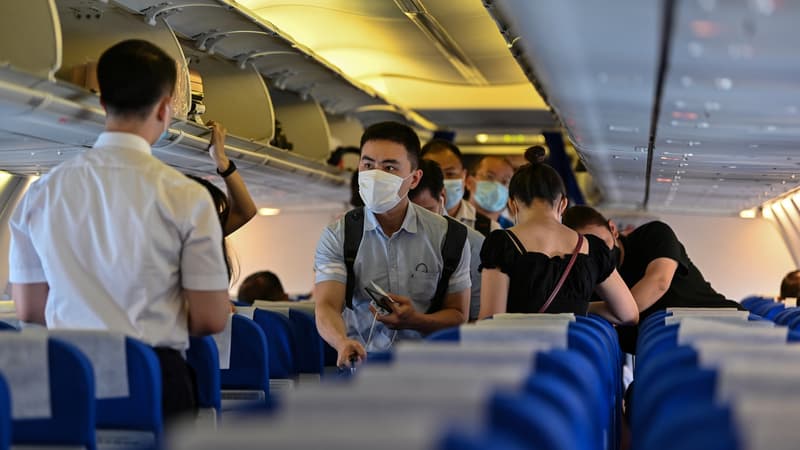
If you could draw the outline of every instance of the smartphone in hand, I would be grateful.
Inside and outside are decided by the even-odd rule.
[[[372,281],[370,286],[365,286],[366,293],[372,298],[372,306],[378,311],[380,315],[387,315],[392,313],[393,311],[391,304],[395,302],[390,298],[386,292],[373,282]]]

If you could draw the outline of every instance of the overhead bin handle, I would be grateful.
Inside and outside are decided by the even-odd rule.
[[[176,12],[180,12],[183,8],[198,7],[203,7],[226,8],[222,5],[203,3],[191,3],[189,4],[168,5],[160,6],[154,6],[144,10],[145,14],[145,22],[151,26],[155,26],[157,22],[156,21],[159,15],[163,14],[168,15]]]

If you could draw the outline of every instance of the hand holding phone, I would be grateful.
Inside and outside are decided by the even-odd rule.
[[[371,303],[380,315],[387,315],[393,313],[392,303],[395,303],[382,288],[373,282],[371,282],[365,289],[367,293],[372,299]]]

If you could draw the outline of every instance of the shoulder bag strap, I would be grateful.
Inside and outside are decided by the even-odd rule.
[[[570,260],[562,275],[554,289],[547,300],[538,312],[540,313],[544,313],[550,305],[560,290],[573,266],[584,241],[584,236],[579,233],[578,236],[578,241],[576,246],[572,253]]]

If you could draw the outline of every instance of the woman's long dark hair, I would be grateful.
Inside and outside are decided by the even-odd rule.
[[[233,269],[225,241],[224,230],[224,226],[227,221],[230,212],[228,198],[224,192],[208,180],[192,175],[186,173],[186,176],[204,186],[210,194],[219,218],[220,224],[223,229],[222,249],[229,281],[230,282],[234,275]]]

